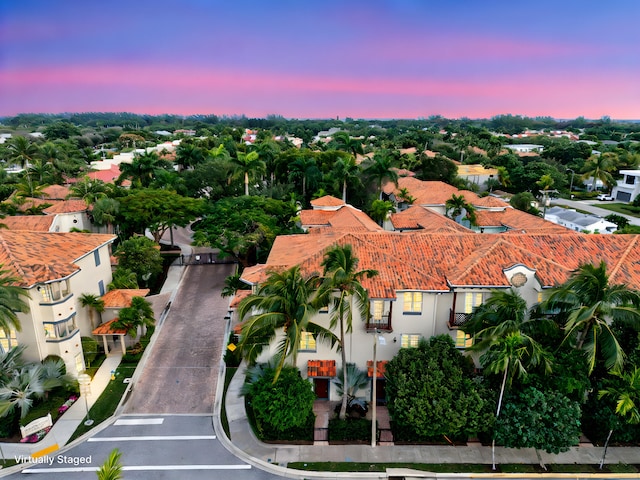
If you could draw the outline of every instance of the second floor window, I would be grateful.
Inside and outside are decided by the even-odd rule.
[[[475,308],[482,304],[483,300],[483,293],[465,293],[465,308],[464,313],[473,313]]]
[[[403,297],[404,302],[403,313],[422,313],[422,292],[404,292]]]
[[[302,332],[300,339],[299,351],[309,351],[316,352],[316,341],[312,333],[308,332]]]

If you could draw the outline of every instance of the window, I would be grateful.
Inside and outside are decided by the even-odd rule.
[[[8,336],[3,329],[0,329],[0,352],[6,352],[12,348],[18,345],[16,329],[10,329]]]
[[[98,250],[96,250],[92,253],[94,253],[95,267],[99,266],[101,262],[100,259],[100,255]]]
[[[77,354],[75,357],[75,366],[78,373],[79,373],[85,370],[85,368],[82,354]]]
[[[462,349],[471,347],[473,344],[473,339],[469,334],[465,334],[462,330],[456,330],[455,346]]]
[[[312,333],[308,332],[303,332],[300,338],[299,351],[309,351],[316,352],[316,341]]]
[[[98,282],[99,292],[101,296],[105,294],[105,289],[103,280],[101,280]]]
[[[421,338],[421,334],[402,334],[401,337],[401,347],[404,348],[416,348],[418,345]]]
[[[379,322],[381,321],[383,317],[384,307],[384,301],[380,300],[374,300],[372,303],[372,318],[374,322]]]
[[[404,298],[404,313],[413,313],[417,314],[422,312],[422,292],[404,292],[403,296]]]
[[[75,312],[72,316],[64,320],[56,322],[43,322],[45,332],[45,336],[47,340],[58,340],[63,339],[72,335],[76,332],[77,328],[75,321]]]
[[[537,294],[537,303],[542,303],[543,299],[543,292],[541,291],[540,290]]]
[[[465,293],[465,308],[464,313],[473,313],[473,310],[478,306],[482,304],[483,298],[483,293]]]

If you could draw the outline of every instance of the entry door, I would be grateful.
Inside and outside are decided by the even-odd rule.
[[[318,399],[327,400],[329,399],[329,379],[321,378],[314,378],[314,390],[315,394]]]
[[[386,405],[386,393],[385,389],[386,383],[386,379],[382,378],[378,378],[380,379],[377,379],[376,388],[376,404],[379,405]]]

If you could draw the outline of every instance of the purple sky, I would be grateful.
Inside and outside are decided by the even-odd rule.
[[[0,115],[34,112],[48,113],[102,111],[263,116],[274,114],[298,118],[411,118],[435,115],[477,118],[507,113],[534,116],[640,119],[640,0],[585,1],[436,0],[179,0],[0,0]]]

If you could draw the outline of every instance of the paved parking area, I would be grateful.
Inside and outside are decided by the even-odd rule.
[[[233,273],[235,266],[231,264],[218,264],[214,265],[188,266],[168,315],[159,331],[149,358],[125,405],[124,414],[211,414],[213,407],[222,348],[224,344],[225,323],[224,318],[227,312],[229,299],[221,297],[220,293],[226,277]]]

